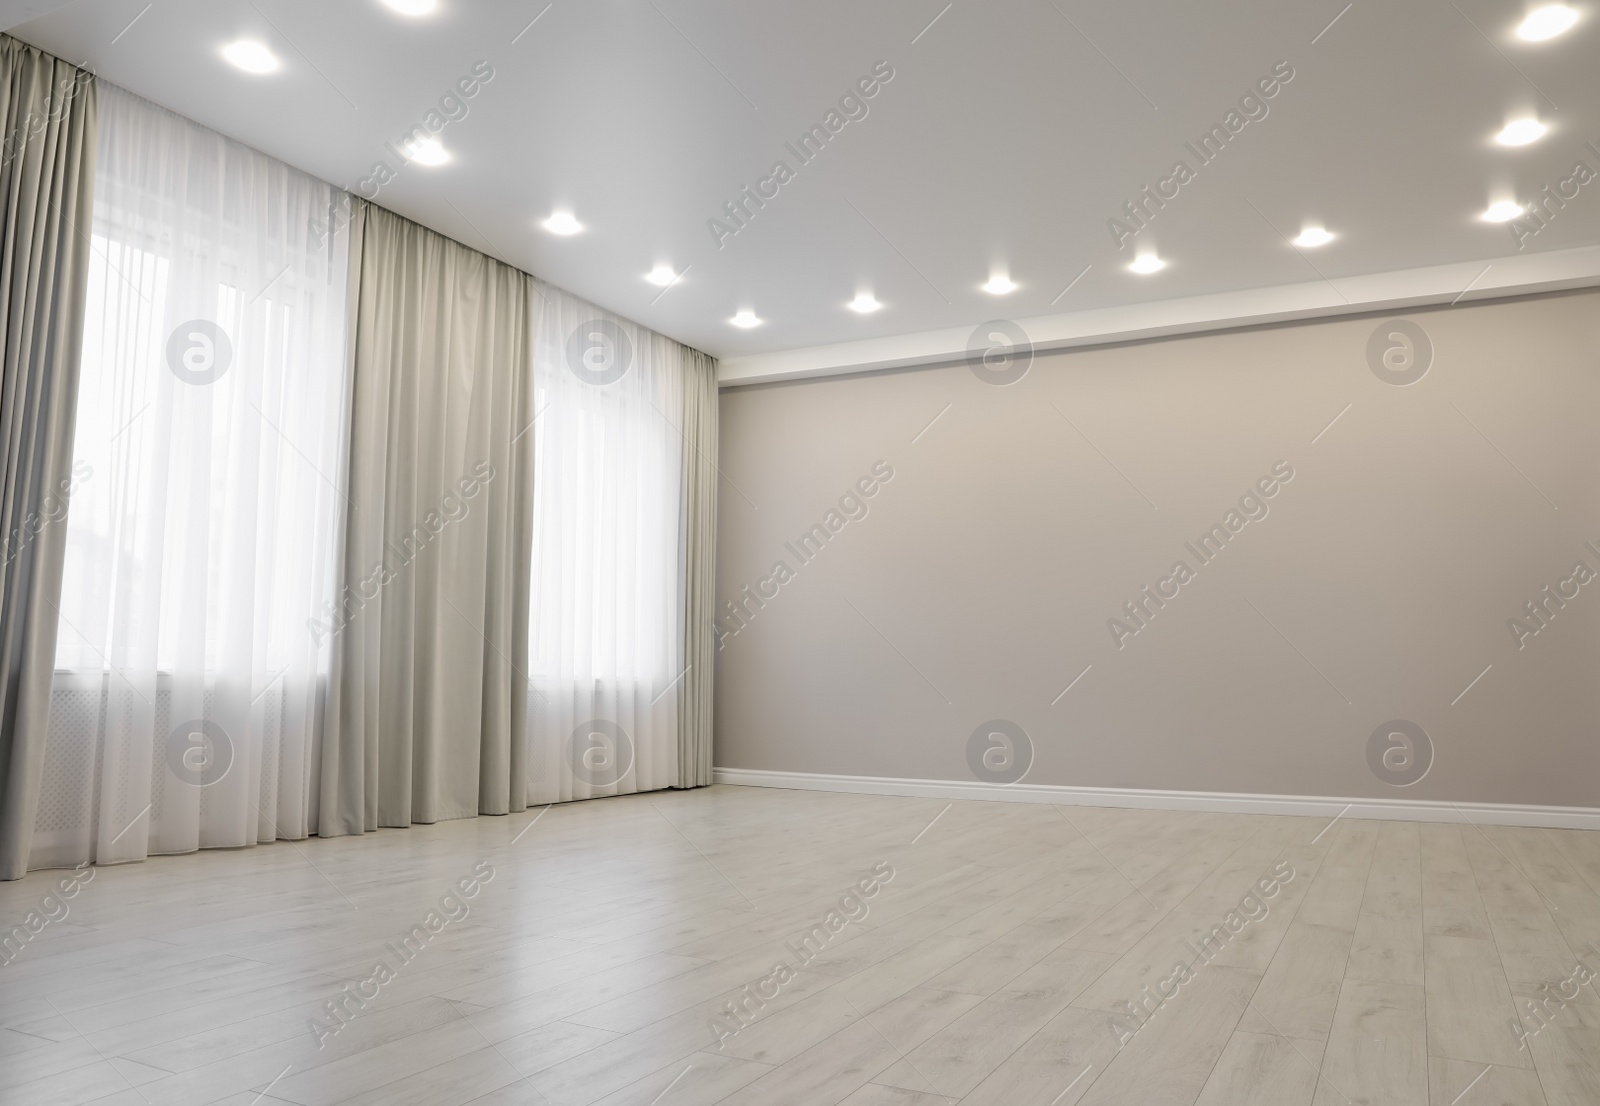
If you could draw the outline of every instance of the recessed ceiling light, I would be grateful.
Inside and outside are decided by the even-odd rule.
[[[847,306],[856,313],[867,314],[878,310],[883,306],[870,292],[860,292]]]
[[[570,211],[556,210],[550,217],[543,221],[542,225],[549,231],[558,235],[572,235],[584,229],[582,224],[578,222]]]
[[[1127,266],[1130,271],[1141,274],[1150,274],[1158,271],[1165,267],[1166,262],[1154,254],[1144,254],[1139,256]]]
[[[664,287],[674,282],[678,275],[669,264],[657,264],[650,272],[646,274],[645,279],[654,285]]]
[[[982,286],[982,290],[994,295],[1004,295],[1013,291],[1019,286],[1007,276],[1002,274],[995,274]]]
[[[747,329],[761,325],[762,320],[757,317],[751,309],[740,309],[730,321],[734,326]]]
[[[1324,228],[1320,226],[1305,226],[1300,235],[1292,240],[1295,246],[1303,248],[1314,248],[1325,244],[1333,240],[1335,236]]]
[[[415,17],[432,13],[437,7],[437,0],[383,0],[384,4],[393,10],[404,15]]]
[[[425,166],[440,166],[451,160],[450,154],[445,149],[437,138],[430,137],[425,139],[409,141],[405,146],[405,153],[409,160]]]
[[[1578,11],[1563,4],[1551,4],[1539,8],[1530,13],[1516,29],[1517,36],[1526,41],[1543,41],[1556,37],[1571,28],[1578,19]]]
[[[1480,216],[1483,221],[1498,223],[1510,221],[1524,214],[1524,206],[1513,201],[1505,200],[1492,203]]]
[[[223,46],[222,51],[224,58],[237,67],[247,72],[258,74],[263,74],[275,71],[280,67],[279,59],[262,43],[251,40],[239,40]]]
[[[1533,118],[1523,118],[1508,123],[1495,137],[1496,142],[1505,146],[1522,146],[1532,143],[1544,135],[1548,129],[1546,125]]]

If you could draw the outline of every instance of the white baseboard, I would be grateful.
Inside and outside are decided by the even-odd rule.
[[[973,781],[916,779],[720,768],[714,768],[714,783],[721,784],[863,794],[1152,809],[1334,817],[1339,816],[1368,819],[1600,830],[1600,808],[1436,801],[1395,798],[1360,798],[1081,787],[1031,784],[997,785]]]

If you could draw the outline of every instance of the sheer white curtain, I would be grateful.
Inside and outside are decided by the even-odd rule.
[[[533,581],[530,625],[529,804],[665,788],[679,784],[679,699],[684,687],[684,499],[685,439],[679,429],[685,400],[686,356],[700,357],[679,344],[540,281],[534,358],[535,414]]]
[[[332,598],[335,540],[345,498],[337,485],[345,433],[346,240],[335,212],[346,197],[329,185],[106,83],[102,84],[88,304],[76,435],[75,468],[47,762],[30,866],[134,860],[152,854],[302,837],[314,829],[314,717],[323,657],[314,621]]]

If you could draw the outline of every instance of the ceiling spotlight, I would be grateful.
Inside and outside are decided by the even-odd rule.
[[[868,314],[878,310],[883,306],[870,292],[860,292],[847,306],[852,310],[861,314]]]
[[[1007,276],[1002,274],[995,274],[982,286],[982,290],[994,295],[1004,295],[1013,291],[1019,286]]]
[[[429,14],[437,9],[437,0],[382,0],[385,5],[395,11],[406,16],[417,17]]]
[[[578,222],[570,211],[558,210],[540,224],[554,234],[565,236],[577,233],[584,229],[582,224]]]
[[[1516,29],[1517,36],[1526,41],[1543,41],[1556,37],[1571,28],[1578,20],[1578,11],[1564,4],[1550,4],[1532,11]]]
[[[1303,248],[1313,248],[1321,246],[1333,240],[1335,236],[1324,228],[1319,226],[1306,226],[1300,235],[1292,240],[1295,246]]]
[[[1517,218],[1526,212],[1524,206],[1513,201],[1506,200],[1492,203],[1480,216],[1483,221],[1495,223],[1503,223]]]
[[[405,152],[408,160],[426,166],[440,166],[451,160],[450,155],[436,137],[430,137],[423,139],[415,139],[406,143]]]
[[[1494,138],[1498,144],[1515,147],[1530,144],[1544,135],[1548,129],[1546,125],[1533,118],[1526,118],[1509,122]]]
[[[659,287],[665,287],[673,283],[677,278],[678,274],[668,264],[657,264],[644,278],[651,283]]]
[[[251,40],[239,40],[224,46],[221,52],[225,59],[242,70],[256,74],[263,74],[276,71],[280,66],[279,59],[262,43]]]
[[[1144,254],[1139,256],[1127,266],[1130,271],[1141,274],[1150,274],[1158,271],[1165,267],[1166,262],[1154,254]]]
[[[746,329],[755,327],[760,325],[762,321],[749,309],[740,309],[730,321],[734,326]]]

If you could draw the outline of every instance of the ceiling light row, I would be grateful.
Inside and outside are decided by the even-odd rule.
[[[1578,13],[1573,8],[1560,4],[1552,4],[1537,9],[1530,13],[1516,29],[1517,37],[1530,42],[1546,41],[1559,35],[1572,27],[1578,19]],[[1519,147],[1531,144],[1548,133],[1548,126],[1533,116],[1509,120],[1494,137],[1495,143],[1508,147]],[[1493,223],[1510,222],[1525,213],[1526,206],[1510,198],[1493,201],[1478,217],[1483,221]]]
[[[1534,9],[1515,29],[1516,36],[1524,41],[1543,42],[1559,36],[1575,25],[1579,17],[1577,10],[1563,3],[1553,3]],[[263,44],[250,40],[240,40],[223,47],[224,58],[245,71],[258,74],[276,71],[281,63]],[[415,18],[433,14],[439,7],[438,0],[380,0],[385,6],[400,14]],[[1518,145],[1523,143],[1507,141],[1502,138],[1506,145]]]
[[[1565,4],[1555,3],[1536,8],[1515,28],[1516,37],[1529,42],[1543,42],[1559,36],[1576,24],[1580,14]],[[225,59],[244,72],[263,75],[279,71],[282,63],[270,49],[258,41],[242,39],[224,45],[220,51]],[[1494,141],[1509,148],[1527,145],[1546,135],[1549,128],[1535,117],[1512,119],[1494,136]],[[409,159],[425,166],[440,166],[452,159],[436,137],[410,143],[406,149]],[[585,228],[570,211],[557,209],[540,224],[547,230],[562,237],[576,234]],[[1479,217],[1486,222],[1504,223],[1525,213],[1526,206],[1509,199],[1494,201]],[[412,18],[428,15],[438,10],[438,0],[380,0],[390,9]],[[1331,242],[1335,236],[1323,227],[1307,224],[1291,243],[1298,248],[1315,248]],[[1147,276],[1164,269],[1168,263],[1153,252],[1144,252],[1126,266],[1132,272]],[[1020,287],[1007,274],[996,272],[981,288],[992,295],[1006,295]],[[658,287],[668,287],[681,275],[666,263],[657,264],[644,278]],[[869,292],[860,292],[846,306],[860,314],[871,314],[884,306]],[[751,309],[741,308],[729,322],[741,328],[757,327],[763,322]]]
[[[1164,269],[1168,263],[1155,254],[1146,252],[1139,255],[1127,268],[1135,273],[1150,274]],[[1321,227],[1308,226],[1293,244],[1310,249],[1333,240],[1335,236]],[[994,295],[1006,295],[1021,286],[1004,273],[995,273],[979,289]],[[871,314],[885,306],[870,292],[860,292],[844,306],[860,314]],[[654,285],[665,287],[675,282],[681,274],[674,271],[671,266],[663,263],[656,266],[643,278]],[[764,323],[751,309],[741,309],[729,321],[732,325],[742,328],[753,328]],[[543,224],[549,227],[550,219]]]
[[[274,72],[281,68],[281,61],[269,48],[259,41],[240,39],[223,46],[221,51],[225,59],[242,70],[254,74],[266,74]],[[419,17],[431,14],[438,9],[438,0],[380,0],[384,5],[398,13],[411,17]]]
[[[1559,36],[1575,25],[1579,18],[1578,10],[1564,4],[1554,3],[1539,7],[1528,14],[1515,30],[1516,37],[1529,42],[1543,42]],[[1529,145],[1547,134],[1550,128],[1536,117],[1527,116],[1509,120],[1501,130],[1494,135],[1494,141],[1501,146],[1518,147]],[[1506,223],[1527,213],[1528,206],[1510,198],[1494,200],[1479,216],[1480,220],[1491,223]]]

